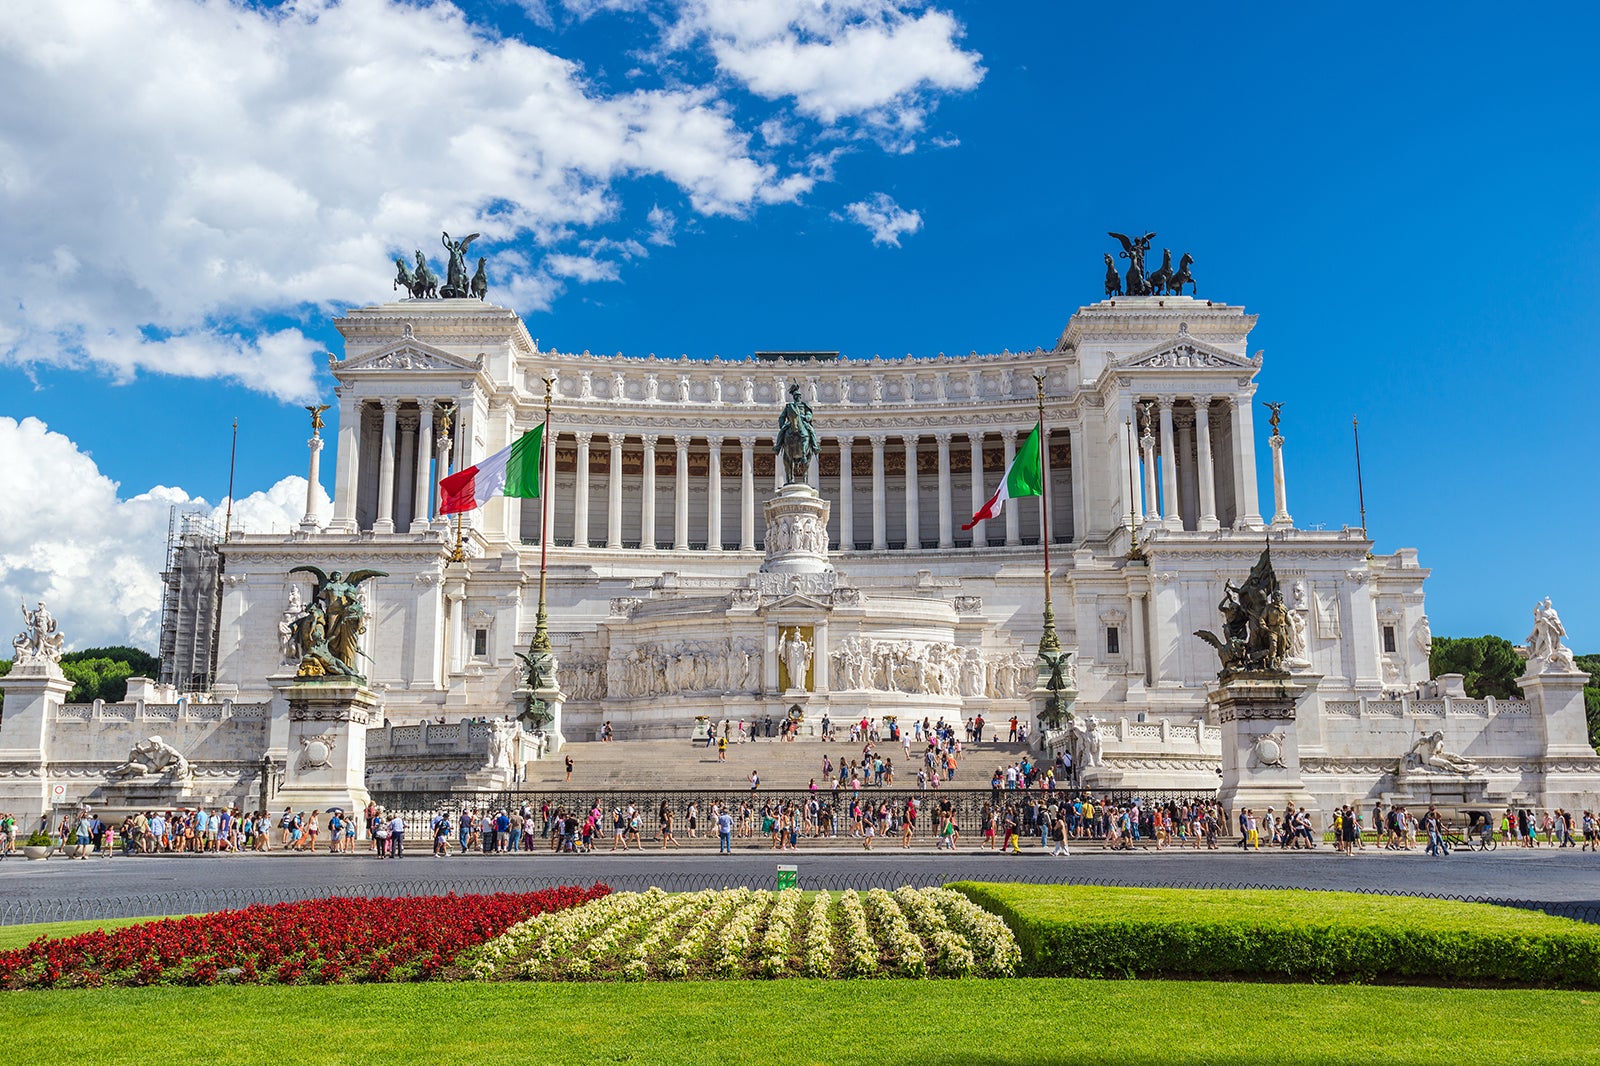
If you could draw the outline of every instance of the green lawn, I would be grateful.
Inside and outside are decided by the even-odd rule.
[[[1550,1064],[1594,1062],[1586,1022],[1600,1012],[1600,993],[1421,988],[1017,979],[992,981],[764,981],[625,984],[512,983],[63,991],[5,994],[3,1004],[13,1061],[27,1063],[240,1066],[244,1064],[472,1064],[749,1064],[1035,1066],[1042,1063],[1157,1064],[1442,1063]]]

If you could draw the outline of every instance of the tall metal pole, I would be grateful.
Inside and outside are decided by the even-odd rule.
[[[1358,499],[1360,511],[1360,520],[1363,539],[1367,539],[1367,525],[1364,502],[1364,490],[1359,443],[1359,435],[1358,420],[1353,416],[1352,424],[1355,446],[1355,453],[1358,482]]]
[[[1057,634],[1051,594],[1050,534],[1048,499],[1050,489],[1048,436],[1044,426],[1044,374],[1035,373],[1041,469],[1041,517],[1044,575],[1043,633],[1039,644],[1038,653],[1041,658],[1056,656],[1060,654],[1061,645]]]
[[[231,532],[231,512],[234,494],[235,480],[235,469],[237,446],[237,432],[238,424],[236,416],[232,424],[232,444],[230,454],[230,467],[228,493],[225,515],[225,529],[223,541],[228,543]]]
[[[550,505],[554,490],[554,449],[551,442],[551,409],[554,378],[545,378],[544,425],[541,433],[540,480],[541,509],[539,591],[535,633],[531,641],[530,651],[537,655],[549,654],[551,650],[547,626],[546,592],[547,584],[547,554],[549,541]]]

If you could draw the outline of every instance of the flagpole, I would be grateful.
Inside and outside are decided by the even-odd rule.
[[[535,632],[530,644],[530,651],[535,655],[545,655],[551,652],[547,623],[546,591],[547,585],[547,552],[548,548],[551,498],[554,493],[554,448],[552,444],[550,426],[554,378],[545,378],[544,425],[541,433],[540,480],[541,513],[539,587]]]
[[[1363,482],[1359,441],[1359,430],[1357,418],[1352,417],[1352,426],[1354,438],[1356,469],[1358,484],[1358,500],[1360,512],[1360,520],[1363,539],[1367,539],[1367,525],[1364,502],[1364,486]]]
[[[1043,634],[1039,643],[1038,654],[1049,662],[1062,651],[1057,633],[1051,594],[1049,501],[1050,482],[1048,452],[1048,437],[1044,423],[1044,375],[1035,373],[1041,469],[1041,517],[1044,575]]]

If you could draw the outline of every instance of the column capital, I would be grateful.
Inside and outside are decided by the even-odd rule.
[[[574,431],[573,434],[577,444],[583,448],[589,446],[594,436],[593,431],[584,430],[579,431]]]
[[[654,449],[660,438],[660,434],[641,434],[641,442],[645,448]]]
[[[618,453],[622,450],[624,442],[624,435],[617,433],[607,433],[607,439],[610,450]]]
[[[386,414],[397,411],[403,400],[393,397],[383,397],[378,399],[378,403]]]
[[[1210,394],[1198,394],[1190,397],[1191,401],[1197,413],[1204,413],[1208,414],[1211,404],[1215,401],[1216,397]]]
[[[875,450],[881,450],[885,448],[888,438],[887,434],[879,433],[872,433],[867,435],[872,448]]]
[[[1167,393],[1161,393],[1156,395],[1156,402],[1160,410],[1164,413],[1172,410],[1177,397],[1173,394]]]
[[[686,436],[679,436],[674,438],[676,452],[680,455],[686,455],[690,444],[690,438]]]
[[[758,437],[748,436],[740,436],[738,440],[741,447],[744,451],[752,451],[758,440]]]
[[[951,431],[945,430],[934,432],[933,437],[940,448],[948,448],[954,435]]]
[[[713,454],[720,454],[724,441],[720,436],[711,436],[706,439],[708,450]]]
[[[854,438],[850,433],[836,438],[836,443],[842,453],[848,453],[852,451]]]

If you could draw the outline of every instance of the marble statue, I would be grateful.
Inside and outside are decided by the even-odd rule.
[[[26,629],[13,639],[14,661],[19,666],[30,662],[53,664],[59,663],[64,649],[64,635],[59,631],[58,624],[47,608],[44,601],[40,599],[35,610],[30,611],[24,602],[21,607]]]
[[[190,776],[191,770],[188,760],[158,735],[154,735],[134,744],[125,762],[108,772],[108,777],[117,780],[128,780],[138,778],[158,778],[185,779]]]
[[[1288,610],[1287,615],[1289,626],[1288,647],[1284,662],[1299,666],[1309,665],[1307,645],[1307,623],[1305,611],[1300,610]]]
[[[796,627],[788,637],[780,636],[778,647],[778,652],[783,661],[787,671],[790,690],[807,690],[806,674],[812,657],[813,645],[806,640]]]
[[[1103,765],[1103,737],[1098,716],[1090,715],[1085,720],[1072,722],[1068,738],[1069,748],[1073,756],[1074,764],[1078,769],[1086,769]]]
[[[1571,650],[1563,644],[1562,639],[1566,634],[1565,628],[1553,606],[1551,599],[1547,596],[1542,603],[1536,604],[1533,610],[1534,627],[1526,641],[1526,655],[1530,669],[1534,668],[1573,671],[1577,669]]]
[[[1430,655],[1433,642],[1429,620],[1427,616],[1423,615],[1418,624],[1416,631],[1416,643],[1425,656]]]
[[[386,571],[364,569],[351,572],[347,578],[339,569],[329,574],[312,565],[292,567],[289,573],[310,572],[316,579],[310,606],[297,625],[295,637],[303,655],[297,671],[298,677],[363,677],[356,663],[359,638],[366,628],[366,610],[357,587],[370,578],[388,576]]]
[[[488,751],[487,769],[510,771],[514,765],[518,735],[521,731],[516,722],[501,718],[489,722]]]
[[[1444,749],[1444,734],[1441,729],[1422,735],[1414,742],[1403,761],[1407,765],[1420,769],[1459,774],[1469,774],[1478,769],[1476,762]]]

